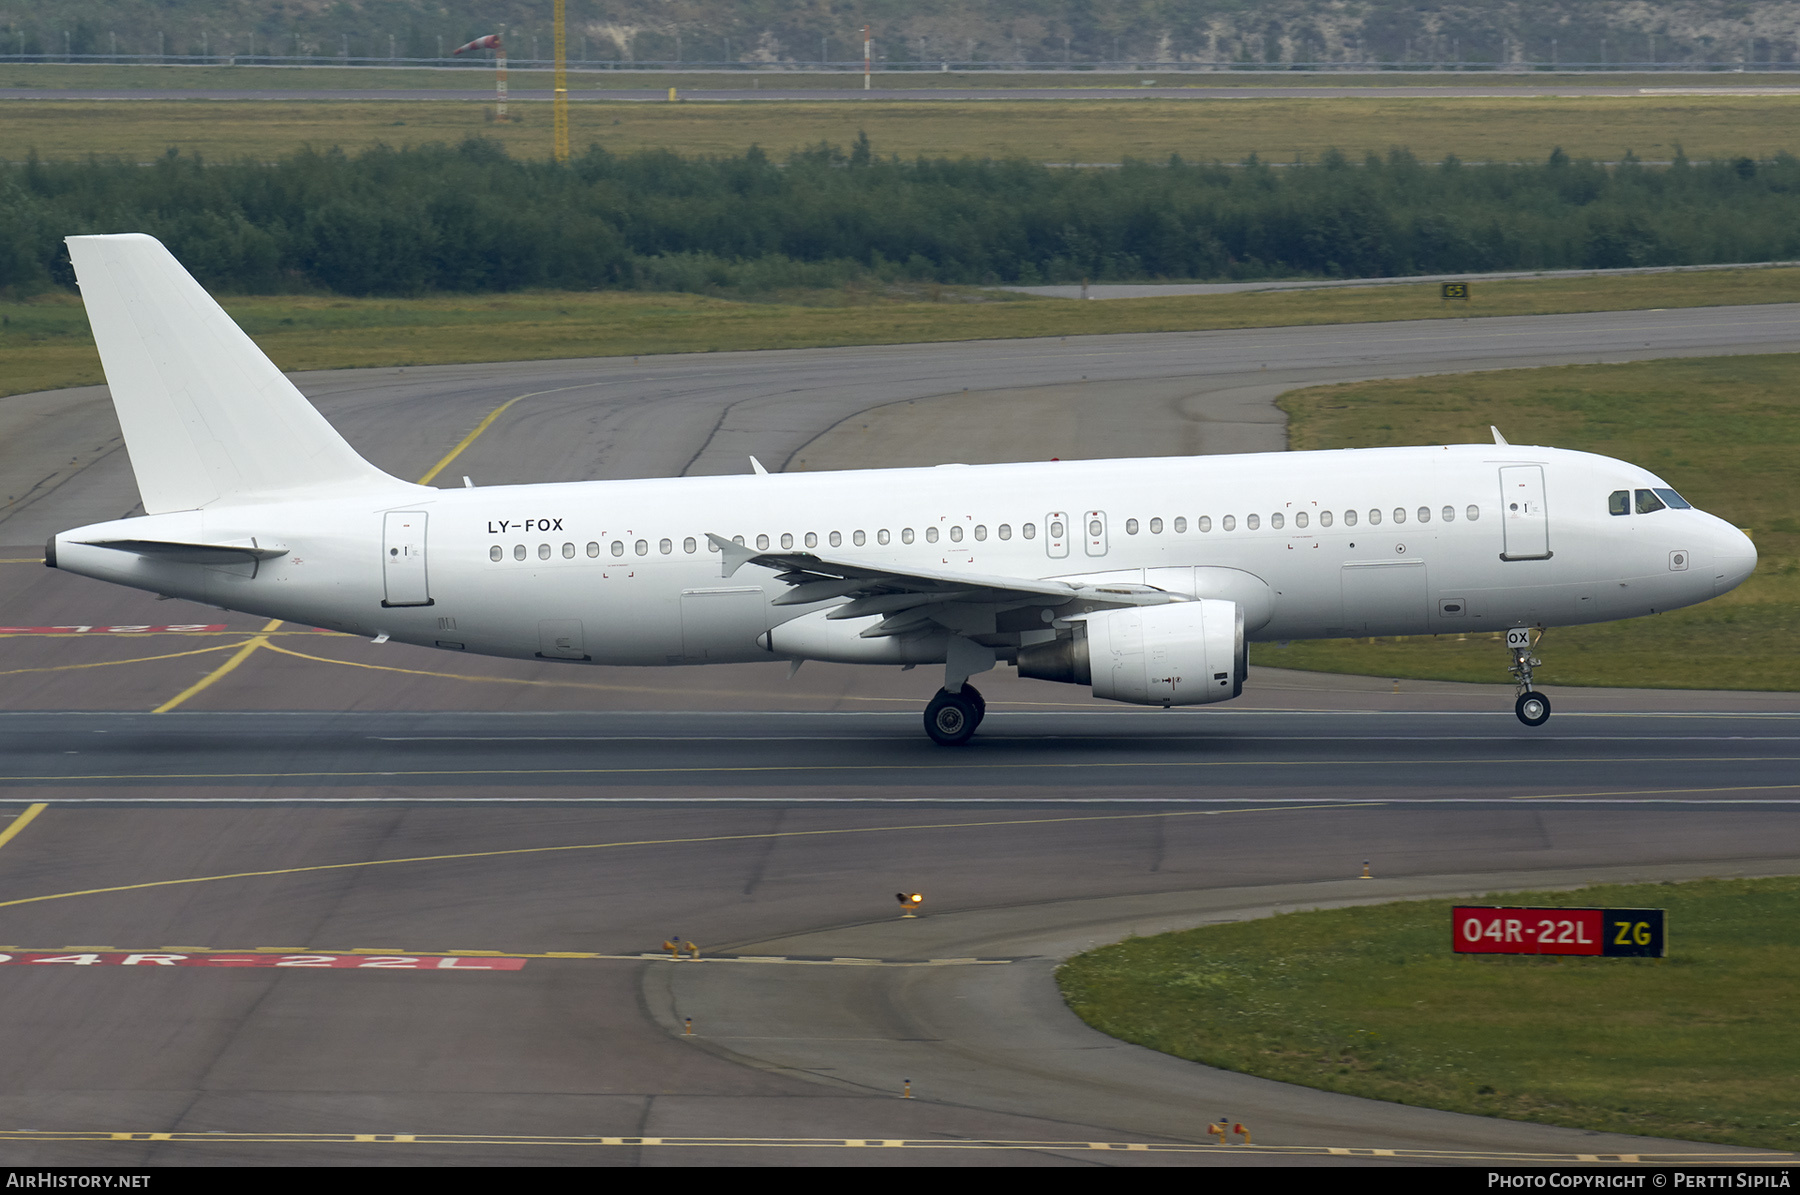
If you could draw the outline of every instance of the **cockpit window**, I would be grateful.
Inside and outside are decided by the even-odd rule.
[[[1653,492],[1665,502],[1670,509],[1692,509],[1691,505],[1671,488],[1655,488]]]
[[[1636,493],[1636,509],[1638,513],[1645,514],[1660,510],[1665,509],[1665,504],[1654,491],[1647,489],[1638,489]]]
[[[1614,516],[1627,516],[1630,512],[1630,500],[1631,496],[1629,490],[1613,491],[1609,496],[1608,503],[1609,513]]]

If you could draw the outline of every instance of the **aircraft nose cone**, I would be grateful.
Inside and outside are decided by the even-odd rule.
[[[1728,528],[1714,551],[1714,595],[1723,594],[1735,588],[1751,576],[1758,562],[1756,547],[1747,535],[1735,528]]]

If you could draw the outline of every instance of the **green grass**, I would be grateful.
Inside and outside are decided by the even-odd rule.
[[[1150,79],[1165,87],[1246,88],[1313,86],[1382,88],[1470,86],[1488,89],[1511,87],[1599,87],[1792,86],[1792,72],[1697,71],[1693,72],[1393,72],[1232,71],[1111,72],[977,71],[888,71],[874,76],[878,88],[929,91],[943,88],[1032,89],[1140,88]],[[0,65],[0,87],[264,90],[407,90],[492,85],[492,65],[471,64],[444,68],[406,68],[309,66],[301,69],[269,66],[15,63]],[[746,89],[756,84],[772,88],[831,91],[861,89],[860,70],[832,73],[775,70],[701,71],[619,71],[572,66],[567,77],[570,91],[667,88]],[[508,84],[517,89],[551,87],[551,71],[510,68]]]
[[[1800,301],[1800,267],[1564,279],[1527,279],[1475,284],[1473,301],[1447,307],[1432,284],[1087,302],[1033,298],[929,285],[773,295],[754,302],[696,295],[623,292],[535,292],[400,299],[357,299],[321,296],[227,296],[223,304],[283,369],[295,370],[715,351],[1231,328]],[[75,295],[57,292],[26,300],[0,301],[0,396],[102,381],[82,306]]]
[[[755,143],[776,156],[824,141],[847,146],[864,130],[882,155],[1112,163],[1126,158],[1240,161],[1254,152],[1269,160],[1316,158],[1334,147],[1354,155],[1403,145],[1428,162],[1452,153],[1467,161],[1541,161],[1558,145],[1574,156],[1616,161],[1629,150],[1648,161],[1668,160],[1680,146],[1692,158],[1758,157],[1800,151],[1800,96],[1668,96],[1460,99],[1382,95],[1365,98],[1147,102],[1099,99],[912,102],[847,100],[663,103],[586,101],[570,105],[570,140],[577,151],[594,142],[616,152],[664,148],[686,155],[737,155]],[[126,102],[52,98],[7,100],[7,158],[79,159],[94,154],[147,162],[172,147],[214,158],[272,160],[307,145],[362,148],[455,142],[475,133],[501,142],[518,158],[545,158],[551,153],[551,119],[547,102],[522,100],[510,105],[519,122],[496,125],[486,104],[457,100],[333,99],[324,91],[318,100],[143,99]]]
[[[1327,1090],[1454,1111],[1592,1129],[1778,1149],[1800,1149],[1800,1020],[1793,1015],[1793,994],[1800,981],[1800,948],[1792,929],[1800,915],[1800,878],[1590,888],[1574,893],[1515,893],[1468,903],[1667,908],[1671,957],[1663,960],[1455,956],[1450,951],[1450,901],[1427,901],[1288,915],[1121,942],[1071,959],[1057,974],[1065,999],[1086,1022],[1116,1037],[1206,1064]]]
[[[1322,387],[1290,393],[1279,401],[1290,417],[1289,445],[1294,449],[1479,442],[1493,423],[1513,440],[1591,451],[1632,461],[1660,473],[1695,504],[1750,531],[1761,556],[1757,573],[1738,590],[1699,606],[1617,623],[1552,629],[1542,643],[1541,684],[1776,690],[1800,690],[1800,518],[1800,473],[1793,464],[1800,447],[1800,402],[1794,395],[1800,355],[1769,355],[1533,369]],[[1504,682],[1505,653],[1497,635],[1322,641],[1253,645],[1251,661],[1260,665],[1409,678]]]

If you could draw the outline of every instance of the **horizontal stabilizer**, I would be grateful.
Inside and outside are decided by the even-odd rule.
[[[253,545],[208,544],[136,539],[88,541],[90,546],[120,550],[175,563],[200,564],[233,564],[272,559],[287,555],[289,550],[285,548],[264,548]]]
[[[68,247],[146,512],[150,514],[199,509],[212,504],[346,488],[396,488],[404,485],[364,461],[157,239],[141,234],[67,237]]]

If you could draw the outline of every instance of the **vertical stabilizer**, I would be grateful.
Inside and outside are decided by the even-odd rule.
[[[365,462],[157,240],[142,234],[67,237],[67,244],[147,514],[197,509],[213,504],[347,487],[395,487],[404,485]]]

